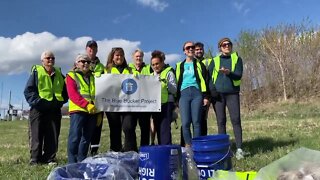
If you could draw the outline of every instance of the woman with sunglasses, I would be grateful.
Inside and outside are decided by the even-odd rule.
[[[70,124],[69,134],[68,141],[68,163],[75,163],[80,162],[87,157],[92,135],[96,125],[96,120],[95,116],[96,110],[94,103],[95,97],[95,87],[94,76],[90,69],[90,65],[91,59],[87,56],[89,55],[79,54],[76,58],[73,70],[67,74],[66,81],[67,89],[70,101],[69,102]]]
[[[233,128],[237,150],[236,155],[236,159],[242,159],[245,153],[241,150],[242,142],[242,131],[240,113],[240,100],[239,96],[241,79],[243,71],[243,67],[242,60],[237,53],[232,51],[233,44],[229,38],[222,38],[218,43],[218,47],[221,54],[215,57],[214,57],[213,61],[208,68],[209,74],[209,85],[212,97],[216,100],[215,106],[215,110],[219,134],[226,134],[226,106],[229,112],[231,121]]]
[[[121,151],[138,151],[137,147],[136,136],[135,130],[137,122],[133,120],[133,112],[106,112],[106,114],[108,121],[110,132],[110,150],[118,152]],[[107,58],[107,62],[106,66],[105,73],[118,74],[137,74],[134,70],[128,66],[125,56],[124,50],[120,47],[112,48],[112,49]],[[124,131],[125,137],[124,147],[122,149],[122,140],[121,136],[122,130]],[[118,85],[121,86],[121,84]]]
[[[184,43],[183,48],[184,53],[186,56],[185,60],[176,64],[176,76],[178,84],[177,98],[178,98],[180,112],[182,124],[182,132],[185,143],[185,147],[190,147],[192,138],[190,127],[192,122],[193,128],[193,137],[197,137],[201,135],[201,126],[200,128],[201,114],[202,106],[206,106],[209,102],[209,91],[207,85],[207,74],[205,66],[202,62],[198,61],[195,57],[195,47],[193,42],[189,41]]]

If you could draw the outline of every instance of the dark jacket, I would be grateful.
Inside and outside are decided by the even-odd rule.
[[[63,102],[58,101],[54,95],[52,101],[49,101],[45,99],[43,99],[39,96],[38,87],[38,75],[36,69],[31,73],[24,90],[24,95],[27,101],[31,108],[35,108],[40,111],[51,111],[60,110],[64,103],[68,102],[68,96],[65,83],[63,89],[62,96],[64,100]],[[51,76],[52,82],[55,75]],[[63,78],[65,78],[64,75]]]
[[[239,80],[242,78],[243,68],[243,63],[241,57],[238,57],[238,59],[234,72],[231,72],[231,60],[231,56],[228,56],[220,55],[220,65],[219,69],[222,67],[229,69],[230,69],[230,73],[229,75],[225,75],[225,74],[219,72],[215,84],[213,82],[213,77],[212,79],[213,72],[215,69],[215,64],[213,61],[210,65],[208,69],[209,71],[209,86],[212,96],[214,97],[216,96],[215,92],[222,93],[239,93],[240,89],[240,86],[234,86],[233,84],[233,80]]]
[[[201,75],[205,81],[206,87],[206,91],[204,92],[202,92],[203,98],[210,99],[210,93],[208,83],[208,76],[205,65],[201,62],[199,62],[201,67]],[[177,100],[179,100],[181,92],[182,91],[180,91],[183,79],[184,67],[184,65],[186,61],[186,59],[181,63],[180,68],[180,75],[179,79],[177,83]],[[197,59],[193,59],[194,73],[195,71],[196,80],[199,86],[200,88],[201,86],[201,84],[199,76],[197,69]],[[178,70],[174,70],[176,71]],[[178,78],[177,76],[176,78]]]

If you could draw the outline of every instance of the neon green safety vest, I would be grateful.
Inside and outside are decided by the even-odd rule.
[[[202,62],[206,67],[208,69],[209,66],[213,59],[211,58],[205,58],[207,59],[203,59]]]
[[[52,101],[53,99],[53,93],[54,95],[58,101],[63,101],[62,93],[64,84],[64,79],[61,73],[61,72],[60,68],[54,67],[55,73],[53,83],[50,76],[46,71],[44,67],[39,65],[35,65],[32,67],[32,71],[36,70],[37,71],[38,85],[38,89],[39,95],[40,97],[49,101]]]
[[[150,75],[151,74],[150,69],[150,65],[148,64],[146,65],[142,68],[141,72],[136,71],[140,74],[143,75]],[[129,63],[129,67],[133,68],[131,69],[136,69],[135,65],[133,63]]]
[[[202,71],[201,64],[197,61],[196,63],[198,75],[199,75],[200,83],[201,92],[206,92],[207,90],[205,81],[202,75]],[[178,83],[181,75],[180,72],[181,74],[180,70],[181,62],[180,62],[176,64],[176,75],[177,81]]]
[[[212,76],[212,80],[215,85],[216,79],[217,81],[218,74],[220,67],[220,55],[219,55],[215,57],[214,60],[215,69],[213,71]],[[231,64],[232,62],[231,68],[231,72],[234,72],[235,68],[236,65],[238,61],[238,57],[236,52],[233,52],[231,55]],[[233,85],[236,86],[240,86],[241,82],[241,80],[233,80]]]
[[[172,68],[172,67],[169,66],[160,73],[161,85],[161,103],[163,104],[168,102],[169,93],[168,88],[168,86],[167,75]]]
[[[100,77],[102,73],[102,71],[103,73],[105,68],[104,65],[102,63],[98,63],[98,65],[97,63],[94,69],[94,76],[96,77]]]
[[[82,75],[76,72],[72,71],[67,74],[76,82],[78,90],[81,96],[89,102],[94,102],[95,98],[95,85],[94,76],[92,75],[90,75],[89,82],[89,84],[87,84]],[[71,100],[69,102],[69,112],[74,111],[81,111],[88,112],[86,108],[83,108],[77,105]]]
[[[127,68],[124,69],[122,73],[120,73],[118,69],[116,67],[112,67],[110,71],[110,69],[105,69],[105,73],[112,74],[132,74],[137,75],[139,74],[138,71],[134,70],[135,69],[130,69],[130,70]]]

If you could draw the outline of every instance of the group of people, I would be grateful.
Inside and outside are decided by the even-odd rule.
[[[46,51],[41,54],[42,65],[33,65],[24,93],[25,97],[30,106],[29,125],[30,155],[31,153],[30,164],[33,165],[41,163],[56,163],[56,155],[58,148],[58,142],[61,123],[61,107],[69,100],[70,125],[67,148],[68,158],[68,163],[80,162],[88,156],[89,150],[92,156],[98,153],[104,114],[106,114],[109,126],[110,150],[115,152],[124,151],[138,151],[136,132],[136,127],[138,123],[141,130],[140,146],[150,145],[150,131],[153,140],[156,132],[158,145],[167,145],[172,144],[171,129],[172,118],[175,107],[179,108],[181,119],[181,146],[192,147],[192,137],[207,135],[207,117],[210,104],[213,106],[216,116],[218,128],[218,133],[226,134],[226,106],[228,109],[235,136],[237,151],[235,156],[239,159],[243,158],[242,143],[242,129],[241,125],[239,92],[243,68],[242,59],[232,50],[233,44],[229,38],[223,38],[218,43],[220,54],[213,58],[204,58],[204,45],[199,42],[186,41],[183,45],[183,51],[186,59],[177,63],[175,69],[165,62],[165,53],[158,50],[153,51],[151,55],[150,64],[144,63],[144,53],[139,48],[132,53],[132,63],[126,62],[124,49],[120,47],[111,48],[104,66],[96,55],[98,51],[98,43],[92,39],[86,43],[86,53],[77,55],[74,62],[74,67],[64,76],[59,68],[55,66],[55,55],[50,51]],[[157,76],[161,84],[161,112],[99,112],[95,106],[95,78],[99,78],[103,74],[121,74],[150,75]],[[122,131],[124,135],[124,143],[122,143]]]

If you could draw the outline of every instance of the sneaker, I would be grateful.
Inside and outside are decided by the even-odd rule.
[[[236,156],[235,154],[237,160],[243,159],[245,154],[243,150],[240,148],[238,148],[236,152]]]
[[[30,167],[31,166],[38,165],[38,161],[34,160],[31,159],[29,162]]]
[[[50,162],[46,165],[51,166],[57,166],[57,162],[53,161],[51,162]]]

